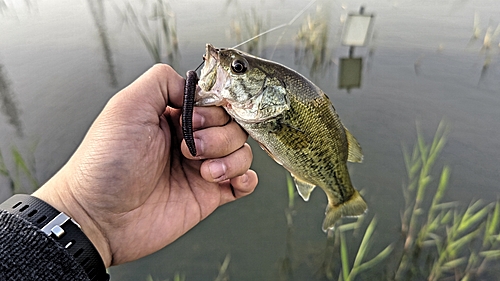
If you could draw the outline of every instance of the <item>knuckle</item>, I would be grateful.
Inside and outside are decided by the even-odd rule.
[[[171,66],[166,64],[158,63],[151,67],[151,71],[156,74],[164,74],[173,70]]]
[[[221,134],[220,145],[221,145],[225,148],[231,148],[232,140],[232,139],[229,134],[225,133],[227,134]]]

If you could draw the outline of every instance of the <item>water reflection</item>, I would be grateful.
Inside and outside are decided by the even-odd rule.
[[[22,1],[13,1],[9,2],[5,0],[0,0],[0,14],[4,14],[8,12],[12,12],[15,16],[16,12],[16,7],[14,7]],[[37,5],[36,0],[24,0],[23,3],[28,12],[36,11],[38,10],[38,6]]]
[[[4,14],[3,13],[4,11],[8,9],[8,7],[5,2],[5,0],[0,0],[0,13]]]
[[[106,23],[106,15],[104,7],[103,1],[97,0],[88,0],[87,2],[92,15],[93,20],[98,32],[107,65],[107,71],[109,79],[109,82],[112,87],[117,87],[118,83],[115,68],[115,62],[114,64],[110,43]]]
[[[124,9],[117,8],[117,12],[121,15],[122,19],[130,26],[141,39],[148,52],[156,63],[165,62],[177,69],[180,65],[180,61],[179,44],[177,34],[175,15],[167,1],[163,0],[153,1],[142,1],[142,7],[137,7],[130,2],[126,4]]]
[[[481,18],[478,12],[474,12],[474,16],[472,34],[467,45],[467,48],[474,48],[474,45],[481,44],[479,52],[484,56],[483,58],[481,70],[479,79],[477,85],[479,86],[485,78],[488,72],[493,61],[494,54],[498,54],[500,46],[498,42],[498,38],[500,37],[500,24],[494,25],[491,19],[490,19],[486,28],[483,28],[481,22]],[[483,29],[485,30],[483,36]]]
[[[322,72],[332,65],[332,54],[328,47],[329,33],[329,25],[330,15],[328,7],[324,7],[318,4],[315,15],[308,15],[305,19],[302,25],[296,34],[295,45],[295,58],[296,64],[306,66],[309,70],[310,77],[313,77]]]
[[[363,57],[354,57],[354,53],[355,47],[363,47],[367,45],[372,34],[374,14],[364,14],[365,7],[361,6],[358,14],[351,13],[348,15],[344,24],[344,28],[341,40],[342,45],[349,46],[349,57],[345,58],[340,58],[339,69],[339,76],[338,89],[347,89],[348,93],[353,88],[361,88],[363,65]],[[375,49],[371,47],[368,53],[368,57],[371,61]]]
[[[497,51],[493,42],[497,40],[500,34],[500,25],[499,23],[495,29],[490,25],[488,27],[484,36],[483,43],[480,52],[484,54],[484,60],[479,80],[478,85],[482,82],[486,75],[488,71],[493,60],[493,56],[495,51]],[[500,47],[500,44],[497,45]]]
[[[20,111],[17,104],[14,91],[11,89],[10,84],[11,84],[7,76],[4,66],[0,63],[0,90],[1,110],[4,115],[8,118],[8,123],[12,125],[16,130],[16,132],[19,137],[23,137],[24,135],[22,122],[20,118]]]
[[[360,88],[361,86],[362,79],[363,59],[360,57],[350,57],[346,58],[341,58],[339,65],[339,76],[338,89],[345,89],[349,92],[352,88]]]
[[[263,19],[261,11],[259,11],[254,7],[252,7],[249,13],[243,13],[243,16],[241,16],[242,11],[237,11],[237,16],[234,16],[232,20],[231,20],[229,36],[236,39],[235,43],[240,43],[249,38],[255,38],[247,42],[240,47],[244,51],[253,54],[257,56],[263,56],[263,46],[265,46],[266,36],[265,34],[262,34],[266,28],[268,22]],[[230,2],[237,6],[238,6],[238,2]]]

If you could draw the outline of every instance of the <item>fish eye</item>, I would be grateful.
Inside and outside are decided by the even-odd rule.
[[[240,58],[233,60],[231,64],[231,68],[233,72],[238,74],[242,74],[246,71],[248,67],[248,63],[245,59],[241,58]]]

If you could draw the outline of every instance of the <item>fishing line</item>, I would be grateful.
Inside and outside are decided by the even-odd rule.
[[[241,46],[257,38],[266,34],[282,28],[291,26],[308,8],[314,4],[318,0],[312,0],[288,22],[272,28],[257,35],[253,36],[253,37],[242,42],[232,47],[232,48],[236,48]],[[276,43],[272,53],[271,56],[272,57],[274,53],[286,30],[282,32]]]
[[[287,23],[282,24],[267,30],[256,35],[230,48],[234,49],[243,45],[251,41],[264,35],[280,29],[283,28],[291,26],[302,14],[314,4],[318,0],[312,0],[303,8]],[[276,43],[271,54],[270,59],[272,58],[276,50],[279,43],[284,35],[286,31],[286,28],[281,34],[276,42]],[[196,72],[203,64],[205,59],[203,59],[203,61],[194,71]]]
[[[204,57],[203,60],[200,64],[194,71],[197,72],[204,63],[205,61]]]

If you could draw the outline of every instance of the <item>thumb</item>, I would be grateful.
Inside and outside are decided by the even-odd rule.
[[[160,117],[165,111],[167,105],[178,108],[182,107],[185,79],[178,74],[172,67],[166,64],[156,64],[139,77],[132,83],[117,94],[112,98],[118,100],[122,111],[127,114],[135,112],[138,108],[149,107],[153,109]]]

